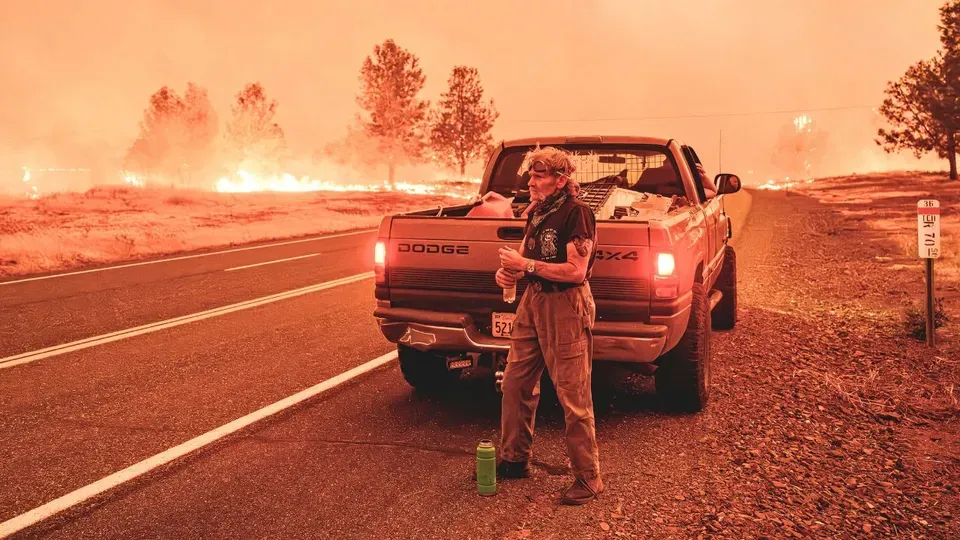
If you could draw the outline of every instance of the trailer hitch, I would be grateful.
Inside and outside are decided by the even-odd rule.
[[[497,393],[502,393],[502,384],[507,361],[507,353],[495,353],[493,360],[493,364],[495,380],[495,388]]]

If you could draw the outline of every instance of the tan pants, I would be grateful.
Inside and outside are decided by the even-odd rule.
[[[527,288],[518,305],[502,386],[501,458],[510,461],[525,461],[531,459],[535,417],[540,395],[540,379],[545,366],[556,388],[557,396],[564,412],[567,451],[575,476],[587,480],[599,477],[599,463],[591,386],[593,343],[592,331],[595,321],[596,309],[589,284],[559,292],[538,291],[532,286]]]

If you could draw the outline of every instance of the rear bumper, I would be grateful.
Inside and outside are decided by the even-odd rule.
[[[387,340],[423,351],[448,352],[452,354],[466,352],[509,352],[510,339],[497,338],[481,333],[469,314],[435,312],[426,310],[380,306],[373,311],[381,332]],[[657,324],[597,321],[593,330],[594,344],[594,360],[639,363],[649,363],[661,356],[669,343],[675,343],[686,326],[689,310],[689,306],[668,317],[657,317]]]

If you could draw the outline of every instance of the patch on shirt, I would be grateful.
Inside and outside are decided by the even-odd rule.
[[[557,254],[557,232],[552,229],[544,229],[539,236],[541,256],[542,255],[543,260],[556,258]]]

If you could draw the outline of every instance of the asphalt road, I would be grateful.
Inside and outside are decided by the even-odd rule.
[[[0,285],[0,523],[394,350],[372,320],[373,282],[366,279],[3,369],[1,358],[371,271],[374,235],[366,233],[38,280]],[[471,476],[477,440],[498,437],[500,399],[484,384],[467,382],[447,396],[424,398],[410,391],[394,361],[383,366],[38,523],[14,536],[70,538],[241,537],[298,537],[457,538],[502,537],[523,524],[526,506],[556,493],[569,483],[562,440],[563,418],[557,404],[546,395],[537,418],[536,478],[518,485],[503,481],[497,497],[478,498]],[[676,444],[697,436],[695,418],[660,414],[633,416],[621,410],[597,415],[605,475],[614,486],[621,471],[647,467],[660,481],[673,475],[695,474],[698,461],[664,451],[664,440]],[[728,206],[738,237],[748,212],[750,196],[746,193]],[[228,269],[313,254],[319,255],[236,270]],[[642,411],[654,406],[642,397],[634,404]]]
[[[111,269],[107,266],[91,272],[27,281],[22,278],[10,278],[0,283],[0,358],[184,315],[372,270],[374,232],[360,234],[332,235],[327,239],[290,243],[223,253],[211,252],[198,257],[160,259],[147,264]],[[296,257],[303,258],[246,268],[241,267]]]

